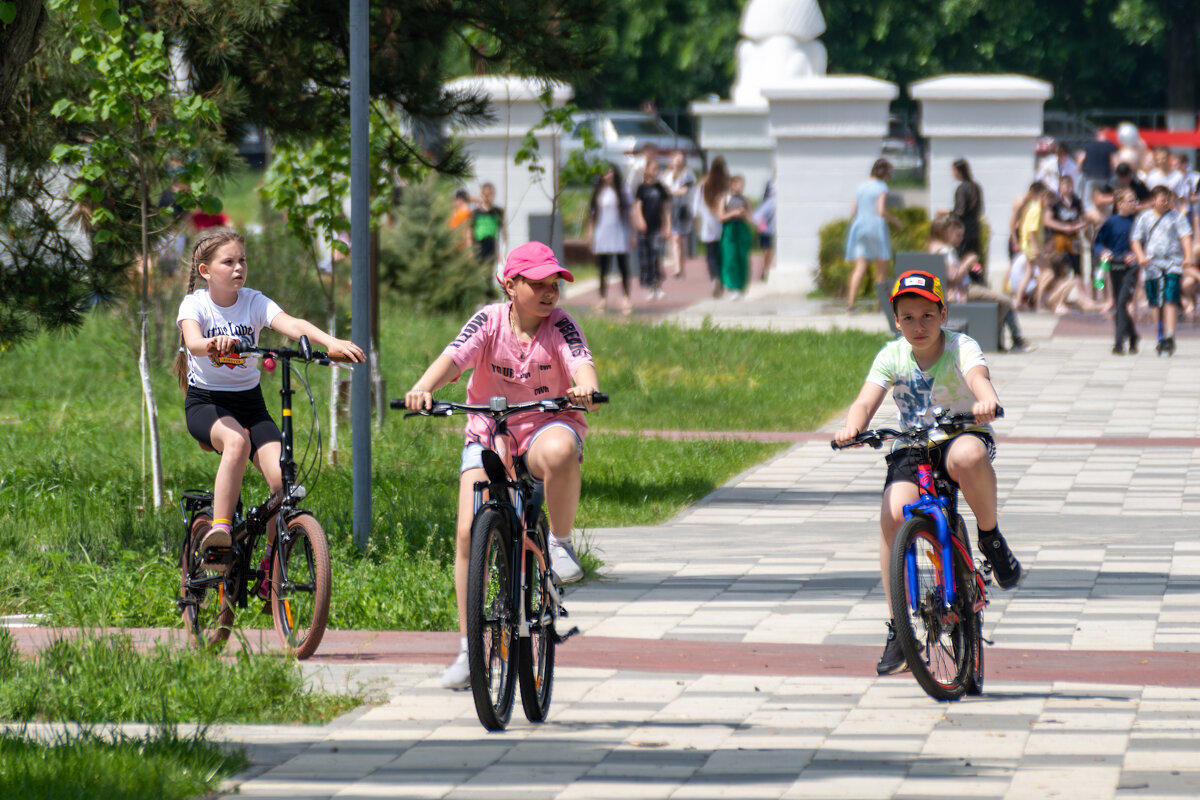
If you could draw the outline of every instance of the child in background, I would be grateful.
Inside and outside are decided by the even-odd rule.
[[[494,205],[495,187],[490,183],[483,183],[480,188],[480,196],[478,204],[472,215],[472,237],[475,244],[477,258],[482,262],[492,265],[496,261],[498,236],[504,221],[504,210]]]
[[[661,261],[664,238],[671,235],[670,210],[670,194],[659,179],[659,165],[656,158],[649,158],[644,166],[641,183],[636,187],[632,216],[633,223],[637,233],[637,253],[639,264],[641,286],[647,290],[647,300],[661,299],[666,295],[662,289],[663,275]]]
[[[1156,352],[1171,355],[1175,352],[1174,336],[1181,300],[1181,283],[1185,265],[1193,264],[1191,227],[1184,216],[1175,208],[1179,197],[1165,185],[1158,185],[1151,190],[1151,208],[1141,213],[1135,220],[1130,244],[1138,263],[1145,271],[1145,291],[1150,306],[1154,308],[1160,334]]]
[[[174,366],[182,389],[186,389],[185,412],[188,431],[201,445],[222,454],[214,484],[212,525],[201,541],[199,550],[230,546],[232,521],[248,459],[259,469],[273,493],[282,490],[280,466],[281,434],[263,402],[257,356],[234,354],[235,343],[245,339],[257,345],[260,331],[266,326],[296,341],[304,334],[338,360],[360,363],[365,360],[363,352],[354,342],[334,338],[307,321],[289,316],[275,303],[256,290],[245,288],[247,262],[243,237],[229,229],[211,229],[200,236],[194,244],[187,293],[179,308],[177,320],[186,354],[181,352]],[[274,526],[268,526],[268,546],[262,569],[268,569],[275,535]],[[265,580],[251,590],[265,599],[270,590]],[[207,288],[194,291],[197,276],[206,282]]]
[[[1115,310],[1115,341],[1112,351],[1114,355],[1124,355],[1127,340],[1129,354],[1137,354],[1139,338],[1129,308],[1137,285],[1138,273],[1138,259],[1131,246],[1131,237],[1137,212],[1137,195],[1132,189],[1122,189],[1117,192],[1114,199],[1115,213],[1106,219],[1097,232],[1093,249],[1094,259],[1110,290]]]
[[[467,403],[487,403],[492,396],[503,396],[513,403],[566,395],[590,410],[592,393],[598,390],[598,379],[586,340],[573,319],[558,307],[559,279],[574,281],[570,272],[560,266],[551,248],[539,242],[530,242],[511,251],[506,261],[502,283],[507,298],[476,313],[406,394],[405,403],[410,412],[432,408],[432,394],[472,369],[467,388]],[[580,465],[588,426],[581,411],[569,411],[551,417],[539,412],[513,416],[509,428],[534,478],[544,482],[550,533],[548,545],[551,569],[559,583],[578,581],[583,575],[571,541],[581,485]],[[490,433],[488,417],[469,417],[460,470],[455,566],[455,586],[460,634],[460,652],[442,675],[443,688],[465,688],[469,683],[466,630],[466,597],[475,483],[486,479],[481,453]]]
[[[1011,352],[1024,353],[1037,348],[1023,337],[1012,299],[1005,295],[992,289],[980,280],[973,279],[973,275],[981,273],[982,268],[975,254],[971,253],[960,259],[957,248],[961,245],[965,231],[963,223],[955,215],[941,215],[931,223],[927,252],[943,255],[946,261],[948,299],[953,302],[995,302],[999,306],[1001,325],[997,341],[1003,341],[1003,327],[1008,326],[1011,339]]]
[[[720,243],[722,284],[730,293],[730,298],[735,300],[742,299],[749,275],[749,257],[752,244],[750,205],[744,196],[745,180],[742,175],[733,175],[730,179],[730,188],[721,218],[723,225]]]
[[[895,282],[891,298],[896,321],[902,336],[879,351],[858,397],[848,412],[846,424],[834,437],[841,444],[849,443],[868,426],[891,388],[903,428],[933,423],[932,410],[937,406],[950,413],[973,413],[979,426],[946,439],[931,452],[935,469],[940,464],[959,486],[977,521],[980,550],[992,566],[996,581],[1004,589],[1015,587],[1021,575],[1021,567],[998,529],[996,476],[991,463],[996,450],[990,424],[1000,406],[980,346],[967,335],[945,331],[946,307],[940,280],[925,271],[908,271]],[[904,588],[889,586],[889,567],[892,542],[904,519],[903,506],[918,501],[917,464],[908,447],[900,446],[889,455],[880,518],[880,564],[885,595]],[[884,652],[877,666],[877,674],[890,674],[905,669],[907,665],[890,620]]]

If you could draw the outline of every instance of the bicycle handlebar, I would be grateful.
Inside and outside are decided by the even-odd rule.
[[[851,443],[839,444],[835,439],[829,443],[834,451],[866,445],[878,450],[885,441],[896,439],[928,439],[932,430],[942,430],[948,432],[969,427],[978,424],[972,413],[959,413],[955,414],[935,414],[935,421],[932,425],[916,427],[903,431],[887,428],[867,430],[860,432]],[[994,418],[1000,418],[1004,416],[1003,408],[998,408]]]
[[[240,340],[235,344],[234,352],[240,354],[256,354],[272,358],[295,359],[327,366],[342,366],[337,362],[351,363],[331,356],[326,352],[312,349],[307,336],[302,336],[299,341],[299,349],[280,347],[264,347],[252,344],[244,340]]]
[[[537,411],[547,413],[554,413],[570,410],[587,410],[585,407],[578,405],[568,396],[529,401],[511,404],[503,396],[491,398],[489,404],[471,404],[447,402],[435,402],[431,408],[406,413],[403,417],[422,416],[448,417],[456,413],[472,413],[485,414],[497,419],[502,419],[517,413]],[[592,392],[592,402],[598,404],[610,402],[608,392]],[[390,401],[391,409],[402,409],[406,407],[404,398],[395,398]]]

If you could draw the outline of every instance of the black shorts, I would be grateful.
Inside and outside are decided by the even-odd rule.
[[[192,437],[204,446],[213,447],[210,436],[213,425],[222,417],[229,417],[248,432],[251,445],[251,458],[263,445],[281,442],[281,432],[267,410],[260,387],[242,391],[229,392],[208,390],[193,386],[188,388],[185,403],[185,414],[188,430]]]
[[[896,482],[906,482],[918,484],[918,466],[921,460],[918,447],[903,447],[886,456],[887,470],[884,489]],[[936,445],[930,451],[930,461],[935,471],[941,469],[945,450],[957,436]],[[984,443],[990,460],[995,458],[995,442],[990,434],[980,431],[966,431],[958,436],[975,436]]]

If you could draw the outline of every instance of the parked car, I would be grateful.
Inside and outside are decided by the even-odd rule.
[[[896,172],[909,173],[916,175],[923,175],[925,162],[922,144],[904,117],[898,114],[890,114],[889,119],[889,130],[881,145],[881,156],[887,158]]]
[[[601,148],[586,154],[589,161],[604,160],[619,167],[627,175],[635,160],[638,149],[645,143],[652,143],[659,149],[661,166],[666,167],[671,150],[682,149],[690,167],[698,176],[705,169],[702,155],[694,140],[676,133],[656,115],[640,111],[587,111],[572,115],[575,130],[561,139],[561,157],[565,159],[570,153],[583,148],[583,128],[589,129]]]

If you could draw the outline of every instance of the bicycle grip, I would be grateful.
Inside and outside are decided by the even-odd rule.
[[[591,398],[592,402],[597,404],[608,403],[609,401],[609,394],[606,392],[594,391]]]
[[[404,398],[394,398],[389,401],[389,407],[395,410],[404,409],[406,406],[406,402]]]

